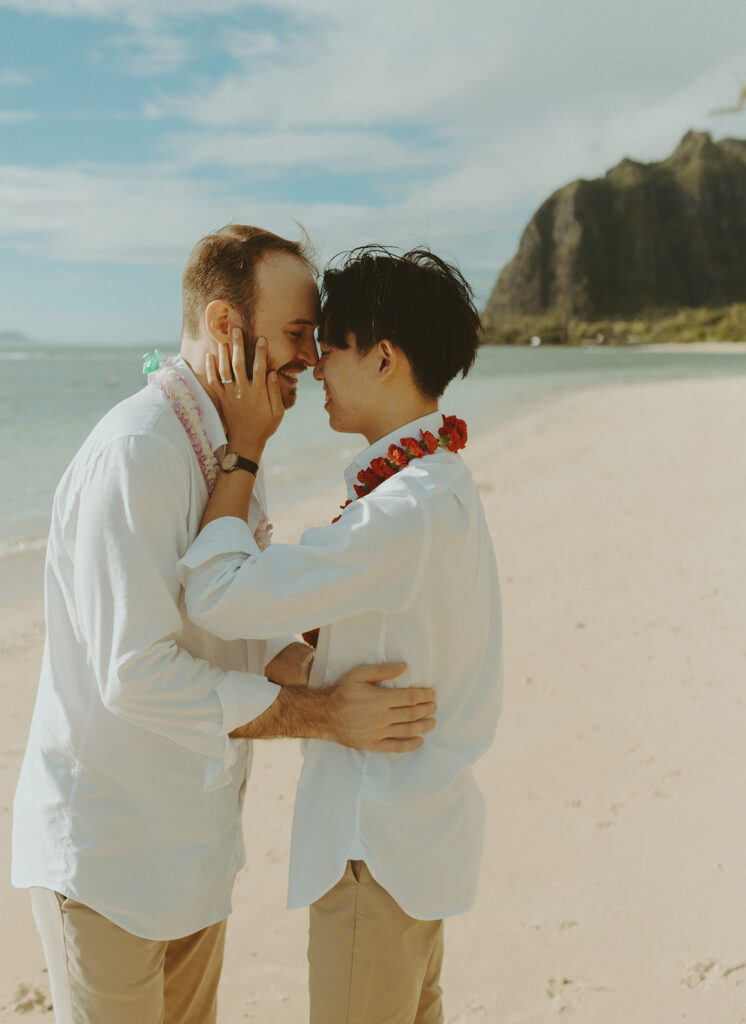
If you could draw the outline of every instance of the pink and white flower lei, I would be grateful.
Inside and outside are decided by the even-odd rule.
[[[158,368],[148,372],[148,383],[157,387],[164,393],[171,403],[175,413],[185,430],[197,458],[208,493],[212,494],[219,472],[219,466],[217,458],[211,448],[198,403],[186,379],[178,372],[176,359],[171,356],[160,359]]]
[[[221,468],[210,444],[199,405],[186,379],[179,373],[176,360],[172,357],[163,357],[157,349],[154,355],[149,353],[145,357],[145,371],[148,376],[148,383],[159,388],[171,403],[175,413],[185,430],[195,453],[208,493],[212,494]],[[273,526],[262,509],[254,534],[254,538],[260,550],[265,550],[270,545]]]
[[[262,511],[256,528],[254,532],[254,539],[260,551],[264,551],[271,543],[271,537],[273,530],[273,526],[264,511]]]

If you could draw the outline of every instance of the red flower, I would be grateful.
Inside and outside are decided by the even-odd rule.
[[[406,438],[402,438],[400,442],[403,449],[408,450],[410,459],[423,457],[424,452],[421,443],[414,438],[410,437]]]
[[[447,436],[448,440],[447,444],[448,450],[455,452],[463,448],[467,441],[467,426],[464,421],[454,416],[447,417],[443,415],[443,426],[439,432],[440,436],[444,438]]]
[[[389,446],[387,455],[389,461],[402,468],[406,467],[410,461],[406,453],[396,445],[393,444]],[[406,442],[402,441],[402,445]]]
[[[344,504],[340,506],[340,512],[337,516],[332,519],[332,524],[338,522],[341,518],[341,512],[345,510],[349,505],[353,503],[353,499],[348,499]],[[365,493],[364,489],[361,487],[361,492]],[[358,497],[363,495],[359,494],[358,493]],[[357,486],[355,489],[357,490]]]
[[[366,493],[375,488],[380,482],[380,478],[373,472],[371,468],[367,468],[358,472],[358,480],[363,484],[363,493]]]
[[[370,492],[371,488],[364,484],[355,484],[353,486],[356,494],[358,498],[359,498]]]
[[[437,450],[439,443],[435,436],[429,431],[419,431],[422,435],[422,441],[426,448],[428,454],[432,454]]]
[[[382,482],[397,472],[396,467],[392,467],[386,459],[379,457],[371,461],[371,470],[378,478],[378,482]]]

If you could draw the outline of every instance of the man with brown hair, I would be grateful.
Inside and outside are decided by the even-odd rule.
[[[180,358],[151,362],[150,385],[117,406],[96,426],[69,466],[55,494],[45,574],[47,633],[38,695],[14,806],[13,884],[31,889],[33,910],[44,946],[57,1021],[93,1024],[207,1024],[216,1020],[216,995],[233,880],[244,859],[240,817],[251,754],[247,725],[274,707],[274,728],[255,733],[323,738],[364,750],[414,750],[433,724],[431,689],[392,690],[373,685],[398,675],[405,666],[356,667],[325,693],[305,689],[311,656],[308,646],[283,640],[223,641],[193,625],[187,618],[176,566],[195,537],[219,469],[259,474],[248,520],[258,544],[267,542],[262,473],[230,450],[218,391],[207,382],[206,361],[236,331],[244,330],[250,355],[257,341],[286,409],[294,400],[297,374],[318,361],[314,335],[319,297],[304,247],[255,228],[231,225],[197,243],[184,273],[184,330]]]

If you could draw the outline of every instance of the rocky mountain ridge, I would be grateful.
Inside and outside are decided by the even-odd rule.
[[[610,317],[630,317],[691,307],[721,307],[746,300],[746,141],[732,138],[714,141],[708,133],[689,131],[669,158],[650,165],[625,158],[602,178],[575,181],[558,190],[541,205],[524,232],[516,255],[500,274],[482,316],[488,338],[492,327],[511,318],[557,314],[565,320],[576,318],[589,321]]]

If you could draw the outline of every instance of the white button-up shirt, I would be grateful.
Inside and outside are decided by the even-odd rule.
[[[364,859],[375,877],[412,918],[434,919],[463,912],[473,904],[483,841],[484,804],[470,768],[493,740],[500,704],[501,632],[499,586],[493,549],[478,489],[459,455],[440,450],[412,463],[369,494],[348,506],[337,523],[305,532],[298,545],[276,545],[260,554],[244,522],[228,517],[211,522],[180,563],[189,614],[200,625],[226,638],[250,637],[322,627],[310,685],[329,685],[356,664],[406,661],[409,669],[391,685],[433,685],[438,695],[437,725],[419,750],[404,754],[363,753],[323,740],[308,741],[295,804],[288,906],[297,908],[317,900],[339,880],[349,858]],[[357,473],[394,443],[423,429],[436,433],[443,420],[436,412],[402,427],[364,451],[345,474],[351,498]]]
[[[45,572],[46,640],[37,699],[15,799],[12,880],[17,887],[45,886],[84,903],[130,932],[147,938],[164,939],[190,934],[227,916],[234,877],[244,858],[240,814],[251,751],[248,741],[228,739],[229,731],[261,714],[275,699],[279,689],[261,674],[272,653],[263,642],[222,641],[195,626],[186,616],[176,565],[197,534],[208,496],[198,463],[185,430],[161,390],[150,385],[112,409],[92,432],[65,472],[55,495]],[[200,405],[208,437],[215,451],[227,441],[217,411],[183,360],[179,365]],[[262,486],[250,514],[253,528],[259,521]]]

